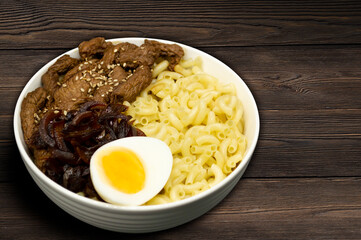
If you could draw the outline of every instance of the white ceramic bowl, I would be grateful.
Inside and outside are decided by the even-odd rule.
[[[20,118],[21,103],[28,92],[30,92],[40,86],[41,82],[41,77],[56,60],[52,60],[38,71],[25,86],[18,99],[14,114],[14,132],[19,151],[27,169],[36,183],[49,198],[64,210],[73,216],[87,223],[104,229],[121,232],[136,233],[159,231],[180,225],[200,216],[208,211],[222,200],[233,188],[237,183],[243,174],[250,160],[257,143],[260,126],[259,115],[256,103],[249,89],[240,77],[226,65],[215,58],[201,51],[185,45],[177,43],[185,50],[185,58],[193,58],[197,56],[201,56],[203,63],[203,67],[204,71],[216,77],[222,81],[229,81],[235,83],[239,97],[244,106],[245,132],[248,142],[247,150],[244,158],[235,170],[220,183],[210,189],[190,198],[176,202],[162,205],[129,207],[127,206],[118,206],[89,199],[76,194],[62,187],[51,180],[39,170],[33,162],[30,156],[26,145],[24,141]],[[109,40],[114,43],[121,42],[128,42],[140,45],[144,42],[144,38],[121,38]],[[74,57],[79,57],[77,48],[64,53]],[[152,39],[166,43],[174,43],[174,42],[156,39]]]

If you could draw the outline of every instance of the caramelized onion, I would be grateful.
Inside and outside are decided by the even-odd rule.
[[[89,166],[91,157],[96,150],[103,145],[109,142],[120,138],[132,136],[146,136],[143,132],[133,127],[130,121],[131,117],[123,114],[127,110],[126,106],[119,104],[106,104],[94,101],[85,103],[79,107],[78,111],[69,111],[65,116],[60,110],[59,112],[51,111],[44,115],[40,122],[39,129],[32,137],[34,146],[40,149],[45,149],[51,153],[51,157],[46,162],[44,172],[52,179],[72,191],[84,191],[93,194],[92,184],[89,181]]]
[[[41,139],[48,145],[51,147],[54,147],[56,143],[54,139],[49,135],[48,128],[49,125],[52,120],[59,116],[60,112],[56,113],[54,112],[56,111],[52,111],[47,113],[46,113],[42,119],[41,120],[39,126],[39,131]]]

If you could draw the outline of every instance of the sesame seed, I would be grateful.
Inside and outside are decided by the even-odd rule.
[[[120,83],[115,83],[114,86],[118,86],[119,84]]]
[[[99,64],[98,63],[98,68],[101,69],[101,65]]]
[[[102,60],[100,64],[104,64],[104,62]]]
[[[60,112],[57,110],[54,111],[55,115],[56,114]]]
[[[85,65],[89,64],[87,63],[89,62],[84,62]]]
[[[72,98],[72,101],[76,101],[76,98]]]
[[[110,65],[108,63],[107,68],[108,69],[110,69]]]
[[[51,96],[49,94],[46,98],[47,98],[49,101]]]
[[[61,83],[59,82],[56,83],[58,84],[56,85],[61,86]]]
[[[123,67],[126,67],[126,63],[123,63]]]
[[[126,51],[125,50],[122,46],[121,49],[122,51]]]
[[[110,89],[109,88],[108,92],[112,92],[114,90]]]
[[[88,90],[88,93],[92,92],[91,91],[90,87]]]
[[[67,111],[65,109],[64,112],[63,112],[65,116],[67,115]]]
[[[75,79],[75,80],[79,80],[79,76],[77,75]]]
[[[118,50],[119,49],[114,49],[114,53],[116,53]]]
[[[82,88],[80,88],[80,91],[82,92],[86,91]]]
[[[123,79],[120,81],[125,82],[126,82],[126,79]]]
[[[64,84],[61,85],[65,88],[66,86],[67,88],[67,84],[64,83]]]
[[[99,72],[100,74],[103,73],[103,69],[102,68]]]
[[[137,61],[133,61],[133,63],[137,63]]]
[[[104,97],[106,95],[102,94],[101,97]]]

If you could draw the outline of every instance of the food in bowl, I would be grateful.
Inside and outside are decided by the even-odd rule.
[[[232,85],[222,85],[214,78],[202,72],[199,59],[181,61],[184,54],[183,49],[175,44],[168,44],[147,40],[140,46],[124,42],[115,45],[99,37],[79,44],[80,61],[65,54],[55,62],[42,77],[42,86],[27,95],[22,102],[21,119],[25,142],[32,151],[35,163],[47,176],[73,192],[80,192],[86,196],[100,200],[104,200],[95,189],[90,177],[89,165],[91,157],[98,148],[119,138],[144,135],[157,137],[166,142],[172,151],[174,164],[171,176],[164,189],[152,200],[147,204],[157,204],[180,200],[197,194],[218,183],[235,168],[242,159],[246,146],[246,139],[243,134],[243,108]],[[156,109],[155,113],[145,114]],[[156,129],[161,130],[162,136]]]
[[[243,104],[244,112],[243,116],[244,122],[244,133],[247,139],[247,150],[242,160],[232,172],[223,180],[209,189],[194,196],[178,201],[165,204],[133,206],[121,206],[99,201],[73,193],[50,179],[35,165],[33,156],[25,141],[20,118],[21,104],[26,95],[42,85],[41,78],[47,71],[59,58],[58,57],[48,63],[37,72],[29,81],[24,88],[19,97],[14,112],[14,134],[21,157],[27,170],[37,185],[44,193],[47,197],[66,212],[82,221],[94,226],[112,231],[132,233],[142,233],[158,231],[168,229],[190,221],[202,215],[218,204],[235,186],[244,173],[250,161],[258,140],[258,136],[260,128],[260,123],[257,105],[251,92],[243,80],[235,72],[222,62],[206,53],[186,45],[165,40],[157,39],[151,39],[168,44],[176,44],[182,47],[184,51],[184,59],[196,59],[199,55],[202,60],[202,69],[206,72],[224,82],[233,83],[237,91],[237,95]],[[114,44],[122,42],[128,42],[140,46],[144,43],[145,38],[120,38],[108,40]],[[75,48],[65,53],[76,59],[80,59],[78,48]]]

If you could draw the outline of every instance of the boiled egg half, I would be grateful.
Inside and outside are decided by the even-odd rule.
[[[128,137],[113,141],[100,147],[93,155],[90,162],[90,172],[93,185],[100,197],[107,202],[118,205],[134,206],[144,204],[160,192],[166,183],[171,173],[173,163],[173,159],[171,151],[167,145],[162,141],[158,139],[149,137]]]

